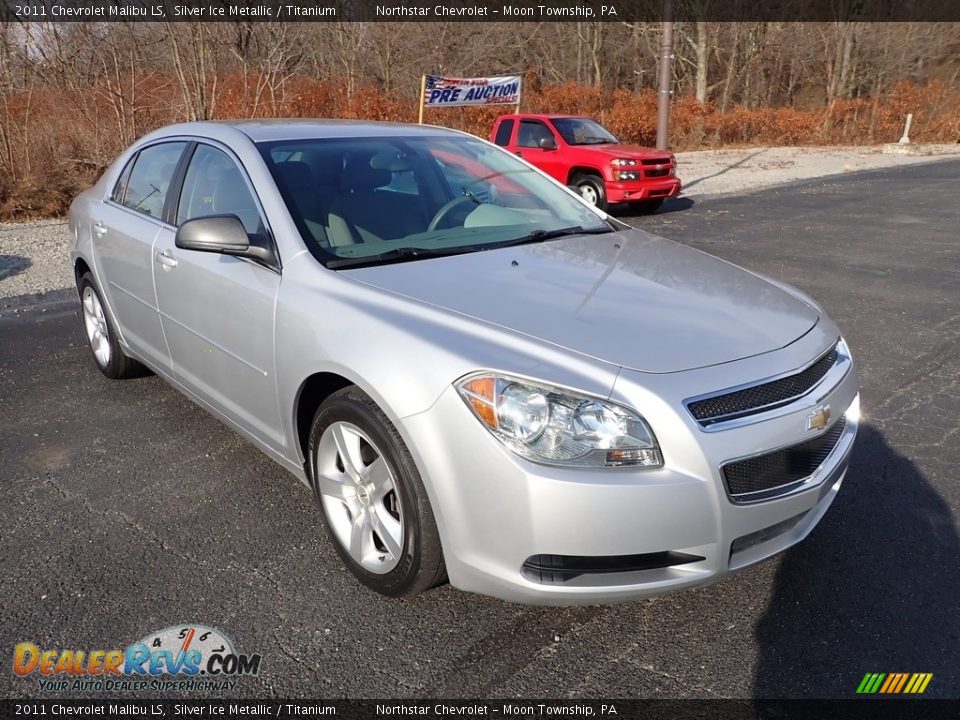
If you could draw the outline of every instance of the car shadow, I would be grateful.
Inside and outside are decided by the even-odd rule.
[[[663,204],[653,213],[638,211],[630,205],[623,205],[613,206],[610,212],[615,218],[640,218],[666,214],[690,209],[695,205],[695,201],[688,197],[666,198]]]
[[[10,255],[0,254],[0,281],[18,274],[29,268],[33,264],[29,258],[17,255]]]
[[[771,600],[756,630],[759,654],[753,694],[755,698],[856,697],[856,689],[867,672],[927,672],[935,674],[924,697],[955,696],[960,684],[960,547],[950,508],[911,460],[897,453],[878,430],[865,424],[861,428],[851,467],[833,507],[808,539],[787,552],[777,571]]]

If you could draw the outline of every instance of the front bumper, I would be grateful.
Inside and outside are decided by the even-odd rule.
[[[608,203],[620,203],[635,202],[675,197],[681,193],[681,181],[675,177],[668,177],[663,179],[644,179],[626,182],[605,182]]]
[[[681,396],[690,386],[678,377],[660,376],[661,387],[651,391],[651,377],[624,371],[613,395],[641,410],[659,438],[666,465],[659,470],[585,470],[540,466],[513,455],[480,425],[451,386],[428,411],[401,420],[401,430],[424,478],[441,534],[450,582],[456,587],[519,602],[543,604],[574,604],[621,601],[708,583],[782,551],[804,538],[817,524],[835,498],[846,472],[859,418],[851,412],[841,439],[811,478],[785,496],[746,505],[733,503],[726,494],[720,469],[724,462],[808,439],[804,423],[813,402],[828,402],[838,414],[851,406],[858,397],[858,380],[852,366],[840,380],[769,419],[719,432],[704,432],[683,409]],[[540,562],[545,556],[586,558],[645,557],[627,571],[559,574],[530,572],[530,561]],[[718,389],[735,384],[721,379],[730,376],[730,367],[677,374]],[[814,357],[822,348],[792,349],[792,355]],[[748,360],[742,372],[755,372],[756,360]],[[657,566],[656,558],[667,558],[666,565]],[[684,558],[681,564],[670,564],[670,558]]]

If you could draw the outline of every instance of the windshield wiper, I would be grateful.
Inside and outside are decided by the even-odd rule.
[[[521,237],[505,241],[488,246],[483,249],[489,249],[507,247],[524,244],[541,242],[561,237],[582,234],[603,234],[616,231],[610,226],[604,225],[599,227],[585,229],[581,226],[575,226],[550,230],[535,230]]]
[[[548,230],[535,230],[521,237],[499,242],[480,245],[474,244],[443,248],[427,248],[407,246],[392,249],[378,254],[352,257],[338,257],[326,263],[328,269],[340,269],[353,268],[438,257],[472,253],[531,243],[541,242],[565,236],[581,234],[601,234],[616,231],[609,224],[594,228],[585,228],[578,226]]]
[[[475,245],[462,246],[446,248],[427,248],[407,246],[391,249],[378,254],[350,257],[339,257],[326,263],[326,268],[335,269],[375,265],[434,257],[447,256],[468,253],[478,249]]]

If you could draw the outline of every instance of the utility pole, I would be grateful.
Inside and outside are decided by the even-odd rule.
[[[663,18],[660,51],[659,81],[656,148],[660,150],[668,149],[669,111],[672,89],[673,30],[672,11],[672,0],[663,0]]]

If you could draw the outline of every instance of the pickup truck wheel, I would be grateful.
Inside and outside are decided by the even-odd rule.
[[[381,594],[393,597],[413,597],[445,580],[445,566],[436,523],[418,470],[398,431],[374,402],[356,386],[350,386],[332,395],[322,403],[314,418],[309,441],[311,478],[326,521],[327,531],[343,562],[363,584]]]
[[[80,294],[82,315],[89,347],[97,366],[104,375],[111,379],[125,379],[150,374],[145,366],[125,354],[117,339],[117,335],[107,314],[93,276],[90,272],[86,272],[79,278],[78,289]]]
[[[578,174],[573,177],[571,184],[578,188],[581,197],[588,202],[601,210],[607,210],[607,205],[605,187],[602,178],[594,175],[586,174]]]
[[[660,199],[650,200],[633,203],[631,206],[634,210],[642,214],[652,214],[663,205],[663,200],[661,197]]]

